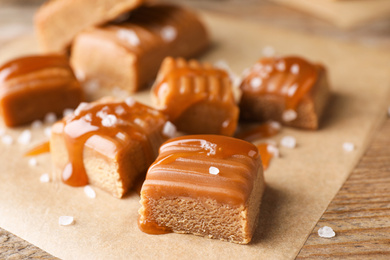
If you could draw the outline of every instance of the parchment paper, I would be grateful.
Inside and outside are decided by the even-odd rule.
[[[317,131],[306,131],[284,128],[276,140],[286,135],[293,135],[299,144],[295,149],[280,148],[282,157],[273,160],[269,169],[265,172],[267,187],[261,208],[259,225],[250,245],[239,245],[188,235],[171,234],[163,235],[146,235],[137,228],[139,197],[133,192],[120,201],[97,189],[97,198],[91,199],[85,196],[82,188],[73,188],[60,183],[40,183],[39,178],[42,173],[50,171],[50,155],[37,156],[39,166],[33,167],[28,166],[28,159],[22,156],[23,152],[45,138],[42,129],[34,130],[32,144],[25,146],[15,143],[9,147],[0,143],[0,226],[58,257],[67,259],[293,259],[297,254],[327,206],[337,192],[364,151],[373,131],[385,117],[390,81],[390,54],[320,38],[250,24],[218,16],[204,15],[213,35],[214,46],[204,59],[212,62],[225,59],[237,73],[250,66],[261,56],[264,47],[273,46],[278,54],[300,54],[314,61],[320,61],[328,67],[333,90],[333,96],[326,112],[321,129]],[[23,43],[0,50],[0,58],[34,50],[34,41],[27,37]],[[59,226],[58,218],[63,215],[75,216],[75,224],[71,226]],[[348,153],[341,148],[345,141],[353,142],[357,149]],[[16,138],[23,128],[13,130],[8,129],[7,133]],[[144,93],[139,95],[143,99],[149,95]],[[28,46],[27,50],[19,46]]]
[[[350,28],[357,27],[366,23],[381,19],[385,19],[389,17],[390,13],[390,1],[386,0],[348,0],[344,1],[330,0],[270,0],[272,1],[283,4],[308,13],[328,21],[341,28]]]

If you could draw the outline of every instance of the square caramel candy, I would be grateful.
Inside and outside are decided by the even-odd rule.
[[[137,102],[130,98],[120,101],[106,98],[92,103],[81,103],[74,113],[53,125],[50,146],[52,157],[54,179],[60,179],[65,183],[72,186],[83,186],[89,184],[100,188],[110,193],[115,197],[120,198],[133,186],[136,179],[145,175],[148,168],[157,156],[159,147],[167,138],[163,132],[164,127],[167,122],[165,115],[154,109]]]
[[[169,232],[186,233],[242,244],[249,243],[254,232],[259,213],[261,200],[265,186],[261,161],[257,148],[252,144],[242,140],[219,135],[192,135],[171,139],[161,146],[159,156],[149,169],[141,191],[139,226],[142,231],[151,234],[160,234]]]
[[[223,70],[212,67],[209,63],[201,64],[195,60],[186,61],[182,58],[175,59],[171,57],[167,57],[162,64],[156,81],[152,89],[152,99],[156,107],[164,112],[180,131],[191,134],[220,134],[229,136],[233,135],[236,129],[239,115],[239,110],[234,98],[231,81],[229,75]]]
[[[77,107],[83,98],[82,88],[75,77],[66,57],[59,55],[43,55],[41,56],[29,56],[13,60],[0,67],[0,113],[4,123],[8,126],[16,126],[28,123],[38,119],[43,119],[46,114],[50,112],[54,112],[59,116],[63,114],[64,109]]]
[[[83,30],[93,26],[102,24],[108,21],[115,19],[126,12],[135,8],[144,2],[143,0],[101,0],[97,1],[93,0],[57,0],[53,1],[47,1],[37,12],[34,18],[36,35],[40,46],[43,51],[50,52],[61,52],[65,53],[70,46],[74,37]]]
[[[72,46],[71,63],[77,76],[84,81],[86,86],[95,85],[108,89],[118,87],[131,92],[135,92],[151,83],[155,77],[163,59],[167,56],[176,56],[191,57],[198,54],[208,46],[209,40],[205,27],[195,14],[176,5],[146,5],[132,11],[128,19],[120,23],[111,23],[100,27],[87,30],[77,36]]]
[[[283,123],[284,125],[307,129],[318,129],[321,117],[328,101],[330,94],[325,68],[321,65],[313,64],[300,57],[289,56],[277,58],[275,57],[261,59],[251,68],[241,84],[242,95],[240,105],[241,117],[246,120],[264,121],[273,120]]]

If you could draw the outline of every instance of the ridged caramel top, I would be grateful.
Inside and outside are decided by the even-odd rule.
[[[173,123],[190,107],[200,102],[207,101],[230,112],[230,118],[226,119],[226,124],[222,124],[220,133],[224,135],[232,135],[236,129],[239,110],[235,103],[230,79],[228,74],[223,70],[212,67],[209,63],[201,64],[195,60],[187,61],[181,58],[175,59],[169,56],[163,62],[152,90],[153,100],[157,107],[166,113]]]
[[[59,87],[63,88],[68,87],[81,87],[75,78],[75,77],[66,57],[62,55],[42,55],[38,56],[29,56],[16,59],[9,62],[0,67],[0,96],[36,88],[42,89],[43,90],[48,88]]]
[[[163,125],[166,120],[165,115],[149,107],[134,101],[128,98],[125,102],[113,101],[96,102],[88,104],[84,103],[71,115],[63,119],[64,126],[63,130],[69,161],[63,170],[62,179],[64,183],[73,186],[83,186],[88,184],[88,179],[83,162],[83,156],[84,146],[87,140],[95,135],[102,136],[111,140],[116,145],[115,150],[123,149],[131,141],[138,141],[142,144],[144,153],[151,163],[154,159],[157,151],[154,151],[147,134],[158,125]]]
[[[270,94],[283,97],[285,101],[285,109],[291,109],[295,110],[301,100],[312,88],[318,80],[320,66],[311,63],[302,58],[293,56],[277,58],[275,57],[260,59],[250,70],[248,75],[246,76],[241,85],[244,95],[261,95]]]
[[[196,199],[212,199],[222,203],[226,203],[232,205],[246,205],[253,188],[253,184],[259,174],[262,174],[261,161],[258,150],[255,145],[245,141],[229,137],[216,135],[190,135],[169,140],[160,147],[160,153],[157,159],[149,169],[141,193],[141,197],[150,199],[162,197],[188,197]]]

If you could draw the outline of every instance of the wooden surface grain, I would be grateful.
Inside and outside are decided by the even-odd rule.
[[[299,254],[297,259],[347,259],[390,259],[390,120],[389,118],[376,134],[370,146],[349,178],[332,202],[309,237]],[[209,1],[189,0],[170,0],[170,2],[184,3],[195,8],[232,15],[244,19],[267,24],[274,26],[325,36],[340,40],[357,42],[370,48],[377,48],[390,49],[390,18],[349,31],[343,31],[315,18],[266,1],[242,0]],[[37,7],[44,0],[11,0],[0,0],[0,46],[26,33],[32,33],[32,16]],[[57,259],[38,248],[0,228],[0,259]],[[333,228],[337,235],[330,239],[320,238],[317,233],[318,229],[325,225]]]
[[[328,207],[298,255],[297,259],[335,259],[390,259],[390,118],[385,123],[375,135],[373,140],[368,149],[346,182]],[[327,239],[318,236],[318,229],[324,226],[332,227],[336,234],[334,238]]]

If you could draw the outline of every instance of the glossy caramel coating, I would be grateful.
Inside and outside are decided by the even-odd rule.
[[[317,129],[319,124],[319,119],[323,111],[329,95],[329,89],[326,77],[326,70],[320,65],[314,64],[300,57],[294,56],[289,56],[285,57],[273,57],[260,59],[248,72],[241,84],[242,95],[240,103],[241,115],[243,119],[260,121],[273,120],[279,121],[287,125],[310,129]]]
[[[181,58],[176,59],[169,57],[163,61],[156,81],[152,90],[153,100],[156,106],[167,114],[172,122],[177,126],[179,130],[187,133],[198,134],[219,134],[231,136],[236,131],[239,110],[235,102],[232,90],[231,82],[228,74],[223,70],[215,68],[208,64],[201,64],[194,60],[186,61]]]
[[[79,83],[76,79],[66,57],[61,55],[43,55],[41,56],[31,56],[19,58],[11,61],[3,65],[0,69],[0,110],[4,121],[7,126],[15,126],[27,123],[37,119],[42,119],[48,112],[53,112],[58,115],[62,115],[63,110],[67,108],[74,108],[82,101],[83,95],[81,87]]]
[[[151,205],[159,201],[174,201],[179,200],[179,204],[188,201],[199,203],[199,208],[205,207],[212,211],[211,207],[226,207],[230,209],[240,211],[243,217],[248,213],[249,204],[253,206],[253,196],[257,197],[257,204],[263,191],[263,176],[260,156],[256,146],[245,141],[229,137],[217,135],[191,135],[172,139],[161,145],[159,156],[149,169],[141,191],[141,204],[139,226],[142,231],[152,234],[159,234],[171,231],[199,234],[226,240],[231,240],[213,231],[208,235],[207,231],[187,230],[175,230],[175,223],[164,225],[157,221],[161,216],[155,215]],[[206,210],[200,211],[217,224],[219,216],[215,216],[215,222],[211,213]],[[202,218],[199,212],[194,213],[193,219]],[[239,226],[246,221],[238,218],[239,223],[232,223]],[[186,209],[175,208],[174,212],[181,212]],[[186,220],[176,216],[179,222]],[[253,226],[252,219],[248,221]],[[255,189],[258,194],[254,194]],[[211,231],[214,227],[209,227]],[[258,208],[254,211],[258,212]]]

